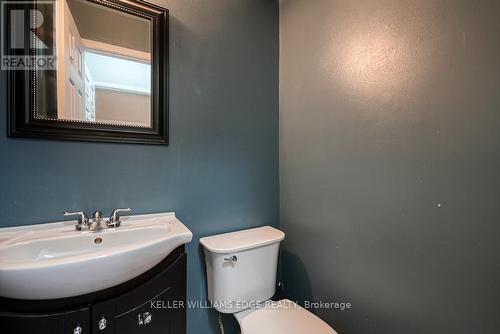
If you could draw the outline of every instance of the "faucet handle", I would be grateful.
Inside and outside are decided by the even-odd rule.
[[[131,208],[119,208],[121,209],[117,209],[113,210],[108,222],[108,227],[119,227],[121,223],[119,213],[122,212],[130,212],[131,210]]]
[[[79,216],[78,220],[78,224],[75,225],[75,229],[79,231],[85,230],[89,229],[89,221],[88,217],[86,213],[82,211],[78,211],[70,212],[66,211],[62,214],[64,214],[64,216],[73,216],[77,215]]]

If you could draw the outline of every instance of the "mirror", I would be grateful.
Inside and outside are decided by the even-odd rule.
[[[64,0],[57,2],[56,13],[56,52],[57,62],[55,91],[57,108],[48,108],[46,103],[37,102],[35,117],[45,119],[52,119],[151,127],[151,50],[150,21],[146,19],[111,8],[106,7],[84,0]],[[37,80],[37,94],[45,92],[51,83],[46,80]]]
[[[30,112],[23,121],[21,113],[13,111],[13,119],[19,120],[14,124],[10,124],[10,136],[37,136],[73,139],[161,143],[167,143],[166,82],[167,74],[166,49],[168,45],[167,10],[139,1],[121,0],[56,0],[53,6],[48,6],[46,1],[33,1],[34,14],[30,14],[31,19],[44,22],[34,24],[36,28],[34,40],[31,44],[41,43],[46,48],[32,47],[33,55],[38,58],[43,57],[49,48],[54,55],[55,61],[52,67],[34,66],[29,77],[11,74],[15,81],[30,81],[30,107]],[[18,126],[24,121],[23,126],[38,130],[45,125],[53,129],[27,133]]]

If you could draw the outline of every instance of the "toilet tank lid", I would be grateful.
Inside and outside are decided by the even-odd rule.
[[[263,246],[284,240],[285,235],[283,232],[275,228],[268,226],[261,227],[206,237],[200,239],[201,244],[208,250],[215,253],[231,253],[235,252]]]

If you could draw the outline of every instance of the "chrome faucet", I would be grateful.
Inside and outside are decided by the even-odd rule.
[[[70,212],[66,211],[65,210],[64,215],[65,216],[70,216],[79,215],[78,222],[79,223],[75,225],[75,229],[78,231],[82,231],[90,229],[90,226],[88,217],[85,212],[81,211]]]
[[[121,209],[114,209],[107,223],[108,228],[111,227],[119,227],[121,223],[119,213],[122,212],[130,212],[131,210],[131,208],[125,208]]]
[[[78,231],[84,231],[89,230],[94,231],[98,231],[104,228],[115,228],[120,226],[121,222],[119,212],[127,212],[131,211],[131,208],[123,208],[119,209],[114,209],[108,221],[104,221],[102,211],[95,211],[92,216],[92,220],[90,222],[86,213],[82,211],[69,212],[65,211],[63,216],[71,216],[78,215],[78,224],[75,225],[75,229]]]
[[[94,212],[92,216],[92,222],[90,225],[90,230],[100,230],[107,226],[103,223],[103,216],[102,212],[97,210],[97,211]]]

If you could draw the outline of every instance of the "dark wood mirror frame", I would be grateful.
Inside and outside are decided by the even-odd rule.
[[[168,144],[168,25],[168,10],[139,0],[87,0],[93,3],[133,14],[151,20],[152,55],[151,70],[152,86],[151,95],[152,117],[152,128],[115,125],[110,125],[64,120],[51,120],[39,119],[35,117],[36,99],[34,86],[35,82],[35,70],[8,70],[7,98],[8,108],[8,137],[19,137],[107,142],[154,144]],[[27,47],[25,53],[34,56],[35,51],[31,50]],[[33,8],[36,8],[36,0],[33,0]]]

